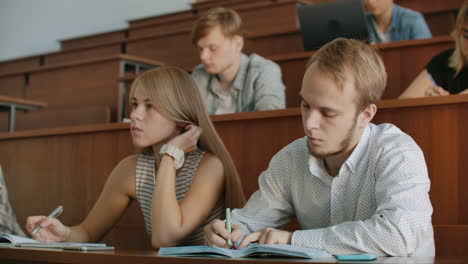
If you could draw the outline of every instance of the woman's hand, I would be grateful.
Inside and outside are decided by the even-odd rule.
[[[442,96],[449,95],[449,92],[443,89],[442,87],[433,85],[431,86],[429,86],[425,91],[425,95],[426,97],[433,96]]]
[[[179,135],[169,141],[168,144],[169,144],[180,149],[186,153],[190,152],[196,149],[198,140],[202,132],[202,129],[195,125],[191,124],[184,127],[185,131]]]
[[[62,224],[58,219],[45,216],[29,216],[26,221],[26,229],[31,235],[33,239],[43,242],[61,242],[66,241],[70,234],[70,228]],[[37,233],[33,234],[32,233],[35,228],[39,226],[43,226]]]

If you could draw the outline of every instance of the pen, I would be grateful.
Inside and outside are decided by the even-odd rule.
[[[226,208],[226,228],[228,233],[231,233],[231,222],[230,209],[228,208]],[[232,246],[232,242],[231,239],[229,239],[228,238],[227,243],[230,248]]]
[[[61,205],[57,207],[48,217],[56,218],[57,217],[63,212],[63,206]],[[42,230],[42,226],[40,225],[38,226],[33,230],[31,234],[33,235],[37,233],[41,228]]]

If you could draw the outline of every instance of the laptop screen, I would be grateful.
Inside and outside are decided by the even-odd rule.
[[[305,50],[314,50],[319,48],[329,42],[338,37],[355,38],[353,39],[367,40],[368,36],[368,31],[363,2],[362,0],[344,0],[315,4],[311,4],[299,6],[298,11],[301,33],[303,40]]]

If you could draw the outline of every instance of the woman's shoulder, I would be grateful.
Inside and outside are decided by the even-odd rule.
[[[126,177],[132,178],[135,176],[136,166],[139,154],[135,154],[126,157],[121,160],[114,169],[114,173],[118,174],[120,176],[118,177],[123,177],[128,178]]]
[[[197,154],[201,156],[200,159],[198,167],[199,166],[207,166],[214,169],[223,169],[223,163],[220,157],[219,157],[215,154],[211,152],[202,150],[196,150]]]
[[[119,163],[120,166],[127,167],[133,167],[133,169],[134,169],[138,159],[141,154],[134,154],[129,156],[128,156],[122,159]]]

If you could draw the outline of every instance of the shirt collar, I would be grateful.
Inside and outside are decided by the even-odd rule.
[[[348,167],[351,172],[351,173],[355,173],[357,167],[364,157],[367,152],[370,136],[370,127],[371,126],[367,125],[363,132],[359,141],[357,145],[351,154],[345,162],[344,164]]]
[[[239,68],[239,70],[232,84],[232,88],[239,91],[243,89],[246,75],[249,60],[248,56],[243,53],[241,53],[240,63]]]
[[[398,5],[394,4],[393,3],[392,18],[391,25],[388,31],[388,32],[392,32],[394,30],[398,27],[398,23],[400,19],[399,18],[401,10],[401,9]]]
[[[399,18],[401,11],[401,7],[396,4],[393,4],[392,17],[391,24],[388,30],[386,31],[389,32],[390,32],[398,27]],[[369,21],[368,19],[368,22],[372,22],[373,24],[372,26],[376,32],[377,33],[378,32],[378,28],[376,23],[376,19],[374,15],[371,13],[367,13],[366,15],[373,18]],[[386,32],[382,32],[385,33],[387,33]]]

